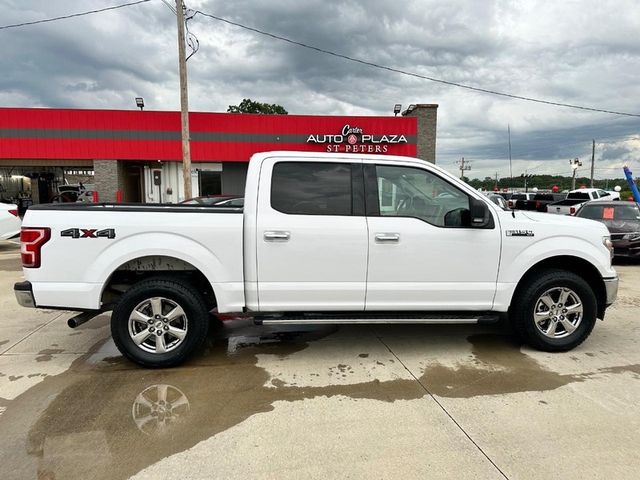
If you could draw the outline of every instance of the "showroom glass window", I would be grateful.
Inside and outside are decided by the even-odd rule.
[[[271,203],[272,208],[283,213],[307,215],[352,215],[352,196],[351,165],[347,163],[319,162],[279,162],[274,165],[272,176]]]
[[[376,167],[380,216],[415,217],[437,226],[454,226],[447,220],[455,213],[465,209],[469,210],[469,198],[467,194],[438,176],[428,171],[417,168],[394,166],[380,166]]]

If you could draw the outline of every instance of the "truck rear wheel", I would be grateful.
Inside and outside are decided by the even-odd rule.
[[[157,368],[174,366],[183,362],[194,350],[200,346],[206,337],[210,321],[208,309],[203,299],[188,283],[158,277],[138,282],[123,294],[114,308],[111,318],[111,332],[116,346],[125,357],[143,366]]]
[[[568,351],[581,344],[590,334],[596,322],[597,306],[594,292],[586,281],[574,273],[561,270],[546,270],[523,286],[513,299],[511,310],[511,321],[516,332],[521,339],[534,348],[544,351]]]

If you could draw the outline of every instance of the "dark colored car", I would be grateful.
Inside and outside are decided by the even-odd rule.
[[[182,201],[181,204],[188,204],[208,206],[227,207],[234,207],[238,208],[244,206],[244,198],[240,196],[218,195],[213,196],[204,196],[196,197]]]
[[[522,192],[514,192],[508,201],[508,207],[511,209],[516,209],[517,207],[517,203],[518,201],[527,200],[531,200],[535,194],[534,193]]]
[[[560,201],[565,199],[567,195],[560,193],[537,193],[530,199],[525,199],[517,200],[514,208],[520,210],[528,210],[542,212],[547,212],[547,205]]]
[[[614,248],[614,256],[637,258],[640,259],[640,208],[637,203],[628,201],[613,201],[611,202],[589,202],[583,205],[576,214],[576,216],[595,220],[599,221],[605,224],[611,234],[611,238]]]

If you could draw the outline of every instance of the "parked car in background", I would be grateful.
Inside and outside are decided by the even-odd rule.
[[[91,184],[85,184],[81,183],[73,184],[61,185],[57,187],[58,194],[51,198],[51,203],[67,203],[78,202],[93,203],[93,193],[95,189],[95,185]]]
[[[567,195],[560,193],[536,193],[531,199],[527,200],[522,199],[516,201],[515,209],[543,212],[547,212],[547,206],[552,203],[560,201],[565,199]]]
[[[213,196],[202,196],[196,197],[182,201],[181,204],[201,205],[223,207],[244,207],[244,197],[238,196],[218,195]]]
[[[505,210],[509,210],[508,209],[507,201],[504,198],[504,197],[498,194],[490,192],[486,194],[489,199],[490,200],[494,203],[500,207]]]
[[[584,188],[571,191],[567,195],[566,199],[552,203],[547,206],[547,212],[550,213],[568,215],[575,215],[576,213],[583,204],[590,201],[611,201],[620,200],[620,194],[617,192],[611,192],[599,189],[591,188]]]
[[[8,203],[0,203],[0,240],[6,240],[19,235],[21,226],[21,220],[18,214],[18,209],[17,205]]]
[[[611,235],[611,239],[614,249],[614,256],[625,257],[640,258],[640,208],[637,203],[630,201],[616,201],[612,202],[591,202],[584,204],[575,216],[599,221],[605,224]]]
[[[514,192],[508,201],[508,207],[511,209],[516,209],[517,207],[516,203],[520,200],[529,200],[533,199],[534,193]]]

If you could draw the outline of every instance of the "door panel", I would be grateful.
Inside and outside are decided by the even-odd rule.
[[[258,198],[257,230],[257,269],[259,306],[261,311],[301,311],[364,310],[368,246],[366,217],[350,215],[354,210],[352,194],[352,162],[292,162],[290,157],[287,161],[267,158],[262,165]]]
[[[379,196],[378,215],[368,216],[369,242],[369,255],[366,302],[366,310],[482,310],[491,308],[495,292],[500,252],[500,229],[461,228],[456,222],[455,212],[468,206],[468,194],[431,172],[417,173],[413,167],[394,167],[376,169],[377,185]],[[372,209],[367,205],[368,213]]]

